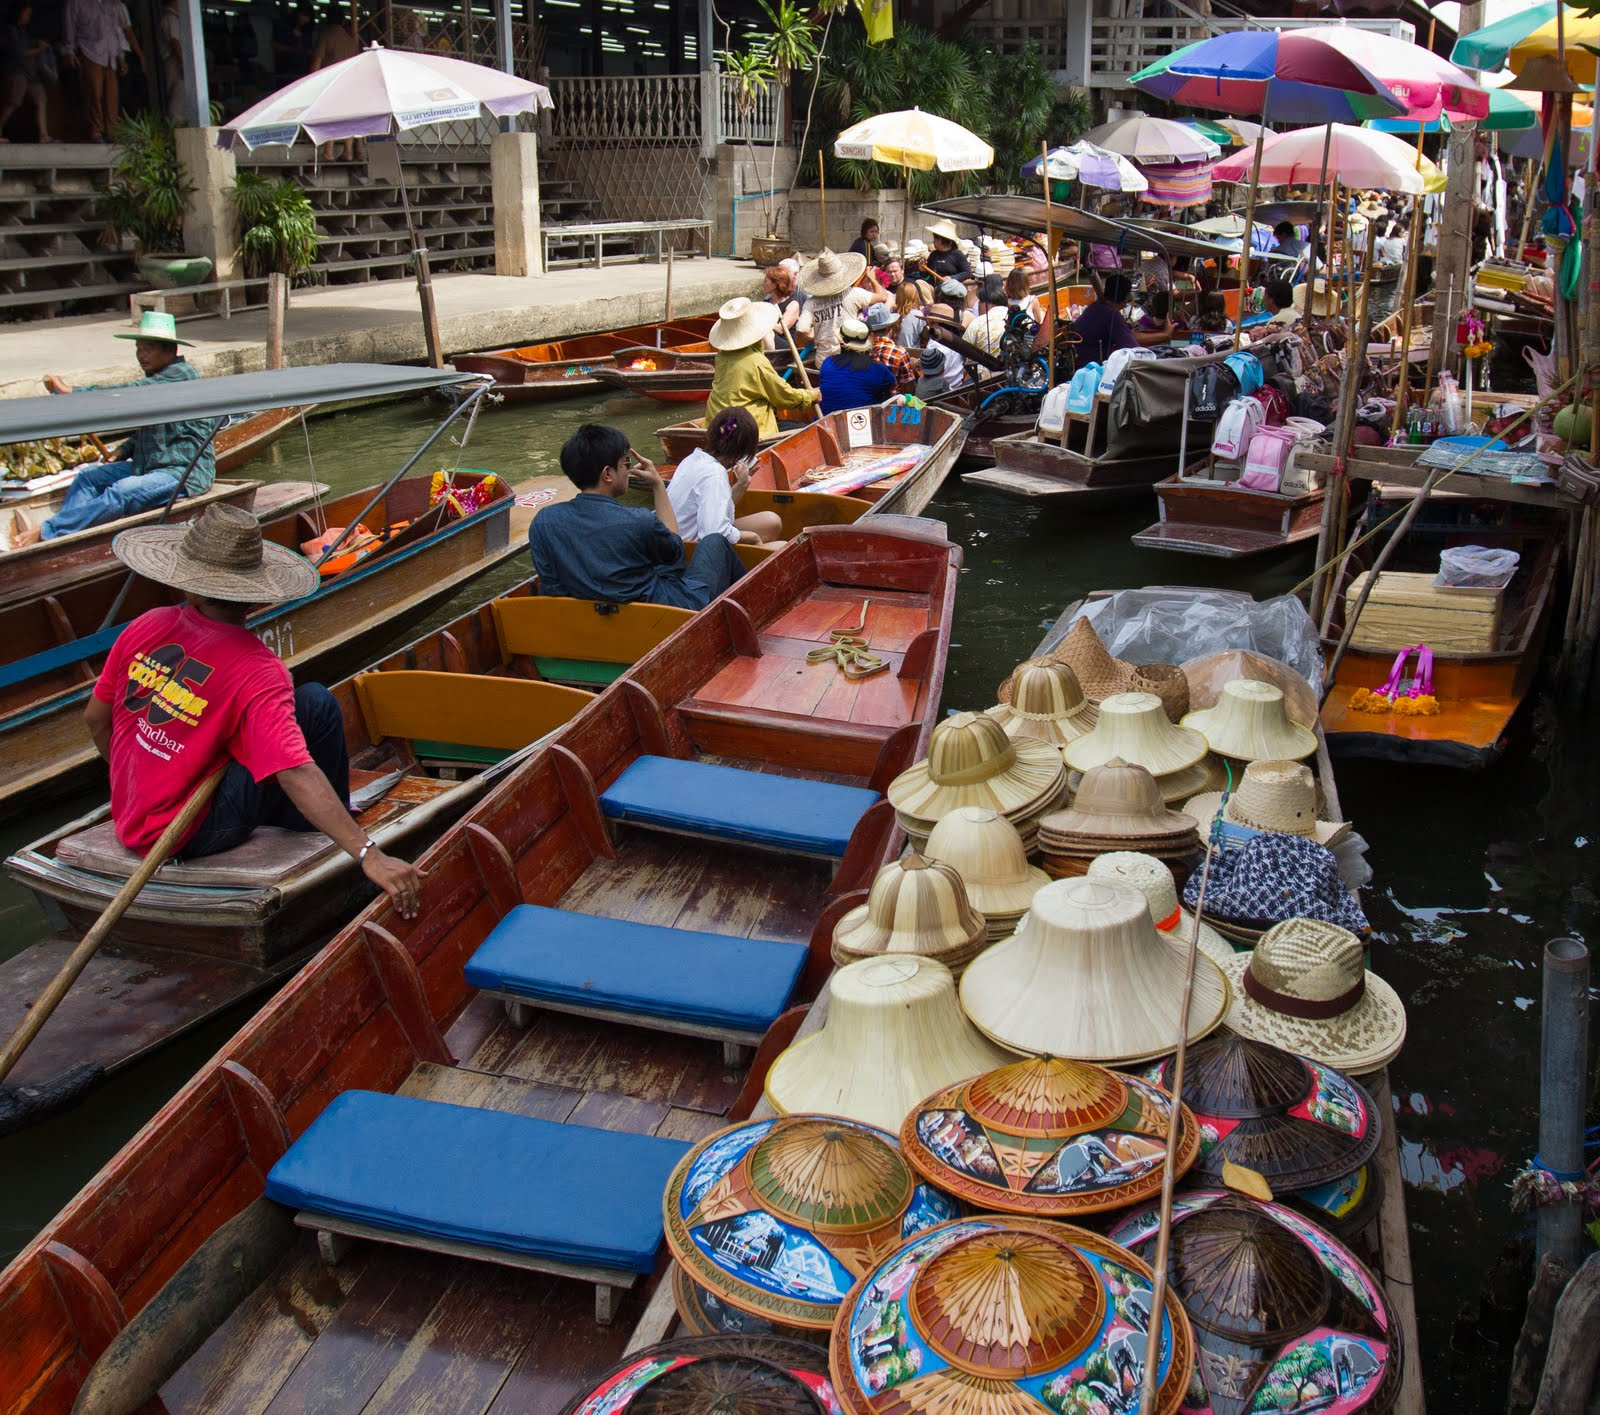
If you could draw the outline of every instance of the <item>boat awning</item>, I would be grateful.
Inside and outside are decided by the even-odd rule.
[[[1126,226],[1130,233],[1125,245],[1143,249],[1153,249],[1167,256],[1191,256],[1206,259],[1224,259],[1238,254],[1240,249],[1239,241],[1208,239],[1178,231],[1165,224],[1155,225],[1136,220],[1118,224]]]
[[[931,215],[975,226],[989,231],[1028,236],[1049,227],[1072,238],[1115,245],[1125,232],[1118,222],[1086,212],[1080,208],[1053,203],[1047,205],[1042,198],[1013,195],[982,195],[946,198],[922,205],[920,210]]]
[[[177,383],[141,384],[19,399],[0,399],[0,445],[112,429],[132,429],[197,418],[215,418],[279,408],[400,395],[473,381],[481,376],[459,372],[378,364],[347,363],[289,368],[219,376]]]

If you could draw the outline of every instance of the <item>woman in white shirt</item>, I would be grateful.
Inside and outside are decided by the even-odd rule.
[[[720,410],[711,420],[706,432],[706,446],[693,452],[679,464],[668,483],[668,493],[681,538],[687,541],[720,534],[733,544],[782,544],[782,519],[774,512],[757,512],[739,518],[734,513],[748,486],[760,437],[754,417],[741,405]]]

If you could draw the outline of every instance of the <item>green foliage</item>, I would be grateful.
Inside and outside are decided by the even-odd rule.
[[[717,57],[723,85],[731,92],[736,109],[742,114],[751,114],[775,77],[775,71],[764,50],[760,46],[741,53],[722,51]]]
[[[195,189],[177,156],[173,124],[164,116],[149,113],[123,116],[112,136],[116,151],[110,185],[99,205],[117,235],[131,235],[140,253],[178,253],[182,251],[184,215],[188,199]]]
[[[786,87],[793,74],[809,70],[818,57],[821,33],[806,11],[794,0],[777,0],[775,5],[766,0],[759,1],[771,27],[758,43],[758,48],[770,65],[780,87]]]
[[[228,190],[241,226],[240,252],[249,275],[260,276],[276,272],[291,277],[304,273],[316,259],[319,247],[314,211],[304,191],[290,179],[273,179],[256,170],[239,171],[235,185]]]

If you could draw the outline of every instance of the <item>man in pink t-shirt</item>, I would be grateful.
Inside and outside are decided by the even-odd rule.
[[[341,711],[327,688],[312,683],[295,688],[286,666],[245,626],[251,606],[296,599],[317,591],[320,577],[308,561],[291,551],[264,541],[256,517],[234,506],[214,505],[186,526],[138,528],[117,535],[112,550],[131,569],[184,592],[183,603],[148,611],[124,628],[107,658],[85,715],[97,749],[110,765],[112,821],[123,845],[144,853],[155,843],[201,782],[224,762],[230,762],[205,814],[178,847],[185,859],[214,854],[240,845],[260,826],[323,832],[359,862],[366,877],[389,895],[404,918],[415,916],[421,879],[412,865],[384,854],[361,830],[349,812],[349,763]]]

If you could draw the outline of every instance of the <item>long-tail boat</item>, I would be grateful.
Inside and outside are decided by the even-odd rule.
[[[305,410],[297,407],[287,407],[255,412],[227,423],[218,432],[213,445],[218,476],[236,472],[253,458],[274,445]]]
[[[590,367],[626,349],[703,350],[709,358],[710,346],[704,342],[715,316],[702,316],[653,325],[644,325],[535,345],[519,346],[453,356],[452,365],[460,372],[493,377],[495,396],[508,404],[548,401],[600,393],[603,386],[594,378]]]
[[[660,1283],[660,1182],[687,1144],[751,1110],[766,1069],[829,971],[832,926],[903,841],[881,789],[925,750],[938,711],[960,554],[934,525],[879,521],[817,529],[783,549],[623,675],[423,856],[423,907],[408,923],[380,899],[359,916],[138,1134],[0,1276],[0,1403],[12,1412],[46,1415],[112,1391],[128,1410],[158,1394],[167,1409],[396,1404],[428,1409],[554,1411],[623,1351],[632,1323]],[[513,1185],[521,1238],[483,1247],[476,1231],[446,1234],[392,1213],[376,1228],[329,1213],[301,1214],[267,1195],[266,1176],[298,1140],[303,1156],[360,1109],[405,1123],[409,1159],[382,1167],[391,1180],[443,1163],[466,1210]],[[536,936],[584,938],[575,988],[546,987],[531,955],[520,979],[492,958],[501,943],[531,924]],[[848,627],[887,663],[866,679],[806,657]],[[332,1268],[338,1231],[377,1234]],[[590,1241],[621,1226],[623,1241],[591,1253]],[[757,1045],[752,1065],[726,1048]]]
[[[697,347],[681,347],[674,349],[637,348],[620,351],[593,365],[591,373],[601,387],[638,394],[671,403],[704,403],[708,397],[714,376],[716,351],[707,343]],[[787,349],[768,351],[767,358],[780,373],[785,373],[793,365],[793,357]],[[814,383],[817,375],[814,368],[810,374]]]

